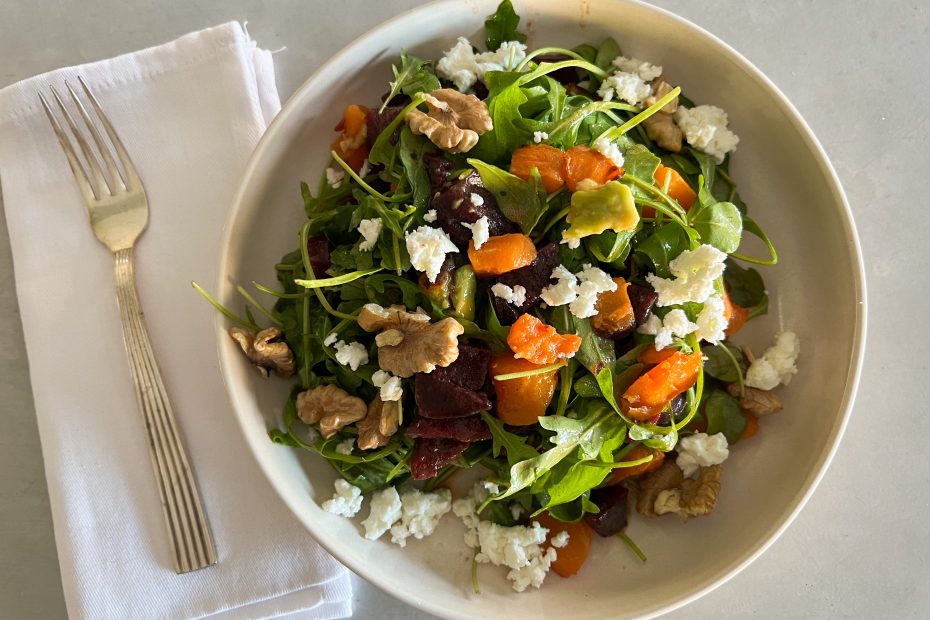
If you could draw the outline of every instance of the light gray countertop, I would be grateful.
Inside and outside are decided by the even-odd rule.
[[[870,294],[868,352],[854,415],[835,459],[814,497],[786,533],[758,560],[724,586],[669,617],[853,618],[930,617],[930,529],[924,523],[930,507],[930,467],[925,456],[930,419],[927,414],[929,332],[925,326],[930,281],[926,187],[930,126],[925,112],[930,92],[930,6],[925,2],[794,0],[761,3],[738,0],[658,0],[654,3],[688,18],[728,42],[766,73],[800,110],[831,157],[849,196],[863,246]],[[0,87],[47,70],[106,57],[163,42],[187,32],[233,19],[244,20],[258,44],[270,49],[287,47],[275,57],[280,94],[284,100],[326,58],[370,27],[419,1],[236,0],[191,2],[187,0],[5,0],[0,3]],[[0,617],[54,619],[65,614],[47,494],[15,291],[6,222],[0,213],[0,399],[4,427],[0,441]],[[356,579],[356,618],[428,618]]]

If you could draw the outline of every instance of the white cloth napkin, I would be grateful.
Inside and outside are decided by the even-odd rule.
[[[331,618],[351,615],[351,587],[348,571],[314,543],[270,487],[251,456],[235,422],[217,369],[212,308],[191,289],[191,279],[212,287],[216,280],[221,228],[248,156],[279,106],[270,52],[259,49],[237,22],[183,36],[174,42],[101,62],[57,70],[0,90],[0,175],[15,267],[15,278],[25,336],[66,601],[72,618],[268,618],[292,614],[305,618]],[[142,175],[150,202],[150,225],[135,247],[137,285],[157,357],[187,443],[220,560],[216,566],[183,575],[175,575],[147,446],[123,346],[109,252],[94,239],[68,166],[36,97],[53,85],[62,93],[65,79],[74,85],[79,74],[94,89]]]

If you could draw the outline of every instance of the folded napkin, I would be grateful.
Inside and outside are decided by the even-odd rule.
[[[174,42],[109,60],[55,71],[0,90],[0,176],[15,268],[15,274],[67,607],[72,618],[162,618],[227,617],[270,618],[296,613],[303,618],[331,618],[351,615],[349,572],[313,542],[266,482],[240,434],[219,375],[213,329],[213,309],[190,288],[191,279],[210,285],[216,282],[221,231],[238,181],[253,148],[279,106],[270,52],[259,49],[237,22],[183,36]],[[219,564],[185,575],[175,574],[144,431],[123,346],[109,251],[94,239],[69,168],[36,97],[37,92],[75,82],[80,74],[95,91],[140,171],[150,202],[150,225],[135,247],[137,285],[156,354],[186,442],[215,540]]]

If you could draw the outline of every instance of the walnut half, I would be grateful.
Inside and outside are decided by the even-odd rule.
[[[407,378],[418,372],[429,373],[437,367],[446,367],[458,358],[458,336],[464,332],[462,325],[452,318],[446,318],[434,323],[430,322],[430,317],[421,311],[409,312],[404,306],[396,305],[384,308],[376,304],[365,304],[357,318],[360,327],[369,332],[381,331],[376,337],[379,367],[397,376]]]
[[[657,112],[642,122],[648,137],[661,147],[672,152],[681,152],[683,133],[674,120],[674,114],[678,107],[678,98],[676,97]],[[644,101],[647,106],[653,105],[661,98],[673,90],[672,86],[661,76],[652,81],[653,95]]]
[[[762,390],[752,387],[744,386],[743,396],[740,398],[740,390],[738,384],[729,384],[727,387],[729,394],[735,398],[739,399],[739,406],[743,411],[760,417],[776,413],[782,410],[783,406],[779,397],[775,394],[769,391]]]
[[[437,146],[452,153],[463,153],[472,149],[477,143],[480,135],[494,128],[485,103],[473,95],[467,95],[452,89],[438,89],[423,97],[428,109],[427,113],[414,109],[408,112],[405,119],[413,133],[425,135]]]
[[[374,399],[368,406],[367,415],[357,423],[359,435],[357,444],[360,450],[368,450],[381,447],[386,444],[398,429],[401,403],[400,401],[384,401],[377,394]]]
[[[638,512],[645,516],[656,516],[655,506],[657,497],[664,491],[675,488],[684,480],[683,472],[673,460],[665,460],[659,468],[649,473],[639,481],[636,506]]]
[[[296,403],[298,416],[305,424],[314,424],[319,423],[320,432],[324,438],[330,438],[345,426],[357,422],[365,417],[368,409],[364,401],[360,398],[351,395],[341,388],[335,385],[323,385],[298,394]]]
[[[659,515],[670,513],[676,513],[684,522],[693,517],[707,515],[714,509],[720,488],[721,465],[701,468],[697,479],[687,479],[682,482],[679,488],[664,490],[659,493],[655,501],[654,508],[655,513]]]
[[[237,342],[250,361],[254,364],[266,378],[272,370],[278,375],[285,378],[292,375],[296,366],[293,353],[283,339],[283,331],[277,327],[269,327],[256,333],[240,327],[233,327],[228,330],[229,335]]]

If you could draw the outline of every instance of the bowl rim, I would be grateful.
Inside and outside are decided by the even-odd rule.
[[[846,377],[846,387],[839,406],[840,413],[828,435],[829,448],[823,453],[804,481],[803,488],[793,499],[779,523],[762,536],[746,554],[707,579],[705,585],[665,601],[644,613],[641,618],[653,618],[680,608],[702,597],[730,580],[765,552],[791,524],[809,500],[824,476],[836,453],[851,416],[860,381],[866,346],[867,308],[866,281],[861,245],[849,203],[837,174],[826,152],[797,108],[765,74],[738,51],[706,29],[666,9],[638,0],[613,0],[619,4],[625,4],[650,11],[687,29],[704,38],[747,71],[751,79],[761,84],[787,116],[818,164],[820,173],[828,183],[834,203],[838,205],[851,264],[856,306],[850,365]],[[259,162],[278,136],[288,117],[297,113],[298,103],[306,97],[317,77],[378,34],[421,13],[435,12],[444,6],[461,4],[461,0],[433,0],[402,12],[370,28],[328,58],[288,98],[259,140],[243,172],[224,225],[219,262],[217,290],[223,290],[227,275],[224,266],[228,264],[235,221],[245,212],[244,201]],[[275,477],[257,453],[255,445],[256,438],[248,433],[246,417],[237,404],[232,388],[227,379],[230,375],[230,361],[223,348],[226,330],[222,316],[217,314],[214,321],[221,376],[237,420],[255,461],[279,496],[312,536],[314,531],[310,521],[289,498],[286,486]],[[407,593],[389,590],[375,578],[364,564],[343,560],[338,550],[325,541],[316,540],[324,549],[355,573],[387,594],[413,607],[441,617],[471,617]]]

